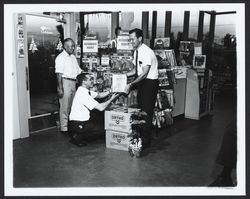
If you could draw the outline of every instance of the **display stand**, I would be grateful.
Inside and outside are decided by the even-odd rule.
[[[185,111],[185,117],[191,119],[199,120],[201,117],[211,113],[211,111],[213,108],[213,92],[211,86],[211,79],[212,75],[210,70],[205,69],[201,69],[197,71],[192,69],[188,69],[187,72],[186,96]]]
[[[176,84],[174,84],[174,88],[175,102],[173,110],[173,117],[175,117],[184,114],[185,110],[186,91],[186,78],[177,78],[176,80]]]

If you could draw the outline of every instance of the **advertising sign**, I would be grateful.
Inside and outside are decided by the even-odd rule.
[[[98,40],[83,40],[83,53],[97,53],[98,51]]]
[[[133,48],[129,40],[129,35],[119,35],[117,38],[117,50],[132,50]]]

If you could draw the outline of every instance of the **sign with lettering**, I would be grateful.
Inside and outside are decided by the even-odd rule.
[[[117,50],[132,50],[133,48],[129,40],[129,35],[121,35],[117,37]]]
[[[97,53],[98,51],[98,40],[83,40],[83,53],[90,53],[94,52],[92,53]]]

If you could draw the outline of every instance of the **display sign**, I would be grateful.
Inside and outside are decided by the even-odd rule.
[[[119,35],[117,38],[117,50],[132,50],[133,48],[129,40],[129,35]]]
[[[97,53],[98,51],[98,40],[83,40],[83,53]]]
[[[164,38],[156,38],[154,41],[154,47],[159,49],[163,48],[167,48],[170,47],[170,38],[168,37]]]
[[[120,93],[125,92],[125,89],[127,85],[127,75],[125,74],[113,74],[112,79],[112,92],[118,92]]]

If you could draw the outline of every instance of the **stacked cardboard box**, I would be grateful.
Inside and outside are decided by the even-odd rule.
[[[132,132],[131,125],[131,115],[135,112],[139,112],[139,109],[133,108],[129,108],[120,107],[105,111],[105,120],[106,140],[106,147],[109,148],[120,150],[128,151],[128,149],[130,142],[130,140],[131,138],[127,136]]]

